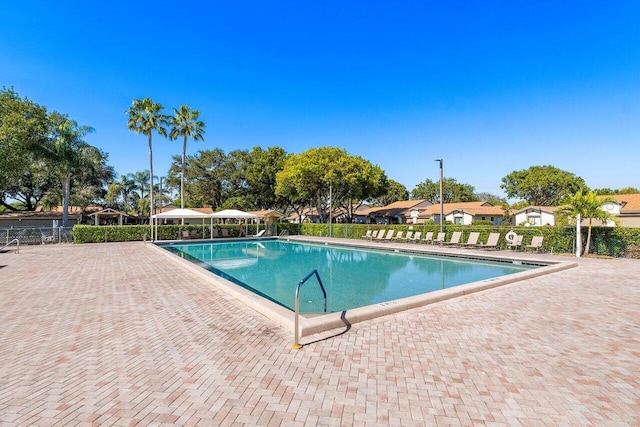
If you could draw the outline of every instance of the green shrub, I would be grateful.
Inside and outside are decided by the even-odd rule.
[[[506,224],[498,226],[476,223],[472,225],[445,224],[446,240],[450,239],[453,231],[463,231],[462,242],[466,241],[471,231],[476,231],[480,233],[479,241],[486,242],[489,234],[496,231],[502,235],[497,247],[506,248],[505,234],[511,230],[523,236],[524,244],[528,244],[534,236],[543,236],[543,250],[547,252],[560,253],[575,253],[575,227],[548,226],[540,227],[517,227]],[[635,258],[639,256],[640,240],[640,228],[614,227],[593,227],[590,253],[600,255]],[[149,240],[151,235],[150,225],[110,226],[75,225],[72,232],[74,243],[89,243],[135,241]],[[423,238],[428,231],[437,234],[441,228],[438,224],[427,223],[415,225],[405,224],[390,225],[386,224],[332,224],[331,237],[358,239],[365,235],[368,230],[393,229],[397,231],[422,231]],[[192,238],[210,238],[210,229],[208,224],[204,226],[195,225],[159,225],[158,230],[161,240],[180,240],[183,230],[188,230]],[[278,235],[285,229],[290,235],[329,236],[329,224],[299,223],[277,223],[276,231]],[[230,236],[238,236],[238,225],[213,225],[219,229],[226,228]],[[256,234],[258,227],[254,224],[248,224],[248,235]],[[582,227],[583,245],[586,241],[587,227]]]
[[[472,225],[459,225],[448,223],[444,225],[445,239],[449,241],[454,231],[463,231],[461,242],[466,241],[471,231],[480,232],[479,241],[486,242],[490,233],[497,232],[501,235],[498,245],[499,248],[506,248],[505,234],[512,230],[523,237],[523,241],[525,245],[531,242],[533,236],[543,236],[543,251],[555,253],[575,253],[575,246],[576,232],[575,227],[529,226],[514,226],[509,224],[499,225],[483,224],[478,221]],[[592,237],[590,253],[615,257],[634,257],[636,253],[636,247],[640,247],[640,228],[604,227],[593,227],[592,232]],[[412,227],[414,231],[422,231],[423,238],[427,232],[433,232],[435,236],[440,230],[440,225],[431,223],[413,225],[409,224],[332,224],[331,237],[357,239],[365,235],[367,230],[393,229],[397,231],[409,231]],[[303,223],[300,227],[300,234],[312,236],[329,236],[328,224]],[[586,242],[587,228],[583,227],[582,232],[583,246]]]
[[[75,225],[72,232],[73,238],[75,243],[90,243],[136,241],[151,240],[151,227],[147,225],[105,226],[83,225]],[[157,229],[160,240],[180,240],[185,230],[189,232],[190,238],[211,238],[210,224],[200,225],[196,224],[182,225],[178,224],[168,225],[164,225],[160,224]],[[237,237],[239,230],[238,224],[214,224],[214,226],[219,232],[219,236],[221,236],[221,230],[226,228],[230,237]],[[278,235],[283,230],[287,230],[291,235],[300,234],[300,224],[278,223],[277,228]],[[248,235],[256,235],[258,226],[255,224],[242,225],[243,233],[246,229]],[[260,225],[261,229],[265,226]]]
[[[104,226],[82,225],[75,225],[72,231],[72,235],[75,243],[119,242],[128,241],[142,241],[145,237],[149,240],[151,233],[151,229],[149,225]]]

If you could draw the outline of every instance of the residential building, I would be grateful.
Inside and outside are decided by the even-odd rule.
[[[615,203],[604,203],[601,209],[609,212],[619,220],[619,225],[623,227],[640,227],[640,193],[636,193],[634,194],[625,194],[601,196],[615,200]],[[615,222],[609,221],[604,225],[611,226],[616,226]]]
[[[514,213],[514,217],[513,224],[519,226],[523,225],[540,226],[544,225],[547,226],[552,226],[556,225],[555,214],[559,207],[553,206],[528,206],[515,212]]]
[[[485,201],[479,201],[475,202],[443,203],[443,211],[445,222],[449,222],[454,224],[469,225],[477,221],[490,221],[493,225],[498,225],[502,223],[504,218],[504,209],[500,206],[495,206]],[[418,219],[422,221],[430,220],[437,224],[440,223],[440,204],[433,204],[419,214]]]
[[[382,224],[395,224],[418,223],[414,219],[411,214],[412,211],[419,213],[433,204],[427,200],[418,199],[416,200],[410,200],[398,201],[383,207],[376,207],[369,209],[367,215],[369,223]]]

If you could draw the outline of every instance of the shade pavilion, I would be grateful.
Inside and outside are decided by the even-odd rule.
[[[254,214],[238,210],[232,209],[228,209],[210,214],[210,218],[225,219],[236,219],[240,220],[245,219],[245,236],[247,233],[246,227],[248,219],[254,220],[258,218],[258,216]]]
[[[204,235],[205,220],[209,219],[209,222],[211,222],[210,215],[189,209],[180,209],[173,209],[168,211],[153,215],[152,218],[155,223],[155,238],[157,241],[158,231],[158,220],[165,219],[202,219],[203,233]]]

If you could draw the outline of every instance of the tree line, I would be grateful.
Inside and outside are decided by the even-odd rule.
[[[52,112],[9,89],[3,89],[0,94],[0,206],[9,210],[35,210],[37,206],[51,207],[70,204],[83,207],[96,204],[144,216],[169,203],[178,203],[182,207],[235,208],[245,210],[275,209],[287,214],[313,208],[324,222],[330,209],[340,209],[347,220],[353,219],[357,206],[363,203],[379,206],[410,198],[440,203],[439,182],[426,179],[409,192],[404,185],[389,178],[381,167],[337,147],[318,147],[296,154],[288,153],[281,147],[255,147],[250,150],[234,150],[226,153],[219,148],[200,150],[191,155],[186,155],[188,139],[204,141],[205,124],[199,117],[200,112],[184,105],[173,109],[173,116],[164,115],[164,107],[148,98],[134,100],[127,112],[129,129],[146,137],[149,149],[149,169],[118,176],[107,162],[109,155],[85,142],[83,138],[94,130],[87,126],[81,126],[64,114]],[[580,191],[583,195],[590,191],[583,179],[569,172],[547,165],[512,172],[503,178],[501,187],[509,199],[521,199],[514,207],[530,205],[561,206]],[[443,203],[485,200],[495,205],[508,206],[506,198],[486,193],[477,193],[472,185],[448,177],[443,180]],[[154,135],[182,140],[182,153],[174,156],[162,187],[153,171],[153,151],[152,140]],[[605,189],[593,190],[599,194],[630,193],[639,192],[635,187],[617,190]]]
[[[46,108],[26,98],[22,98],[12,89],[4,89],[0,91],[0,206],[8,211],[26,210],[33,211],[39,206],[50,208],[61,205],[65,207],[63,211],[63,226],[67,221],[68,207],[70,203],[77,206],[86,206],[104,197],[107,184],[114,179],[114,169],[108,165],[108,154],[84,141],[84,137],[93,131],[92,127],[80,125],[65,114],[54,111],[48,112]],[[10,199],[17,203],[9,203]]]

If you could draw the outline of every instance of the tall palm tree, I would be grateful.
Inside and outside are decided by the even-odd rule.
[[[167,133],[166,127],[168,124],[168,117],[162,113],[164,107],[159,103],[154,103],[149,97],[142,99],[134,99],[131,108],[126,112],[129,117],[127,123],[128,129],[148,136],[149,156],[150,167],[149,169],[150,189],[153,189],[153,164],[152,141],[152,133],[154,130],[160,135],[166,137]],[[149,221],[151,224],[151,218],[153,215],[153,191],[149,191],[149,206],[150,212]]]
[[[189,106],[182,105],[178,108],[174,108],[174,115],[170,120],[171,129],[170,132],[170,138],[174,140],[180,136],[184,136],[181,164],[181,187],[180,191],[181,203],[181,208],[184,208],[184,199],[185,163],[187,143],[188,137],[191,137],[194,141],[203,140],[205,123],[199,120],[199,110],[191,110]]]
[[[567,217],[574,218],[578,216],[582,219],[588,220],[588,227],[587,238],[584,252],[585,256],[589,254],[591,239],[593,220],[597,220],[603,223],[609,220],[617,222],[617,218],[610,213],[600,208],[606,203],[615,202],[613,198],[598,196],[597,193],[592,191],[585,193],[580,189],[575,195],[569,198],[567,204],[561,208],[560,213]],[[581,223],[576,223],[576,227],[580,227]],[[583,242],[577,242],[580,246]]]
[[[81,126],[75,121],[70,119],[65,115],[55,112],[50,115],[51,131],[51,137],[48,142],[39,147],[38,151],[48,159],[54,166],[60,178],[62,186],[63,211],[62,222],[63,227],[68,227],[68,215],[71,181],[71,177],[75,169],[90,164],[90,157],[88,152],[92,147],[81,139],[87,134],[95,130],[88,126]]]

